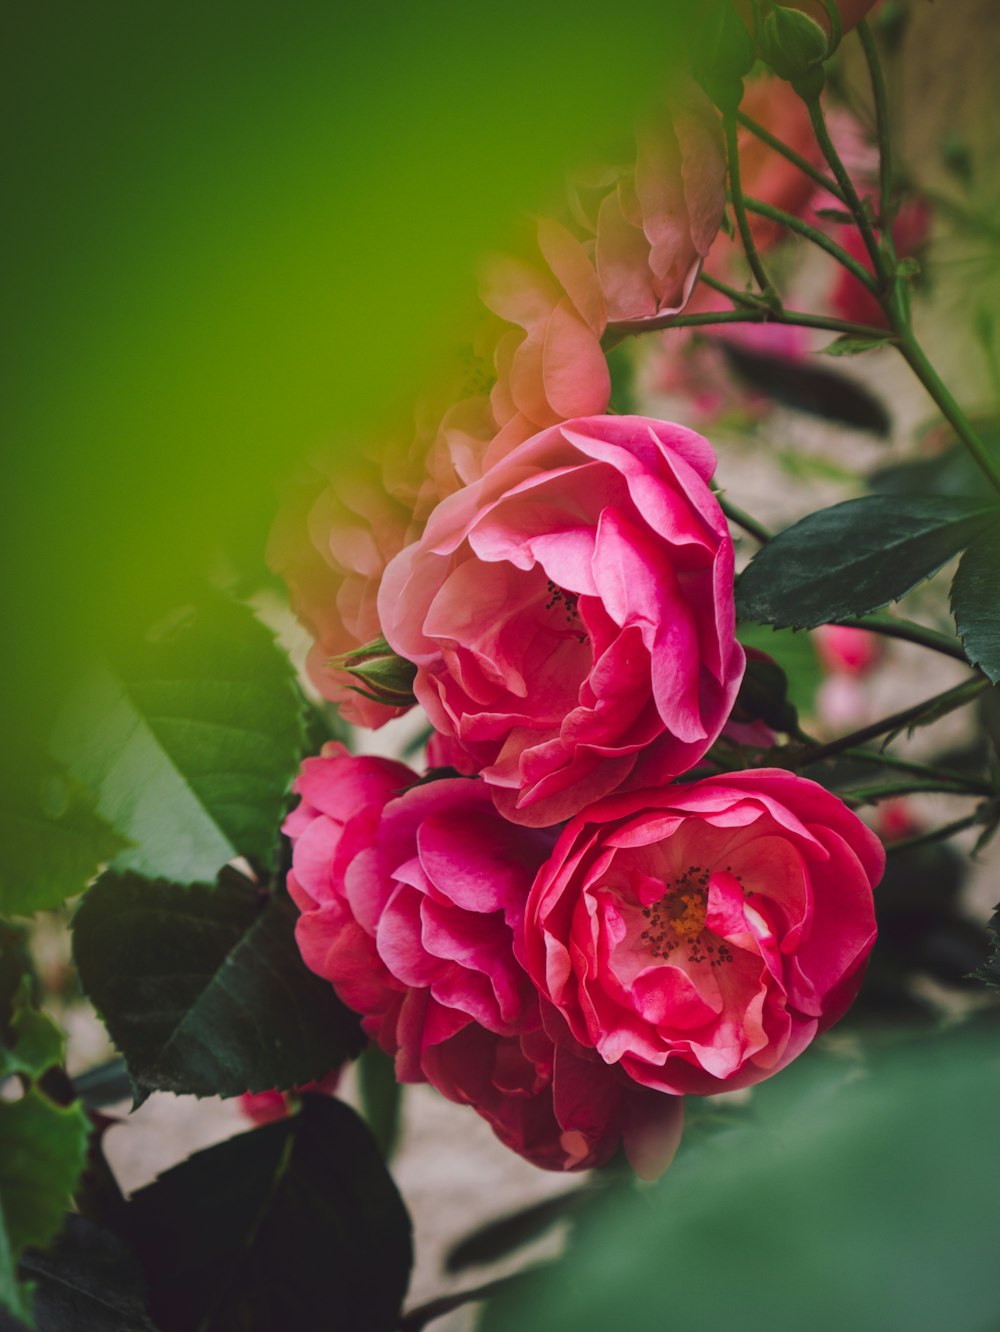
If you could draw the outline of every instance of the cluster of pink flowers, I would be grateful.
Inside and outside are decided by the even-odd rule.
[[[609,320],[640,320],[683,307],[720,222],[725,195],[721,145],[714,110],[692,89],[640,135],[634,163],[578,181],[570,221],[538,224],[536,262],[510,261],[492,269],[485,300],[502,323],[494,344],[495,382],[459,399],[409,448],[343,480],[318,475],[283,514],[271,556],[290,584],[295,607],[317,637],[311,675],[356,723],[377,726],[400,708],[345,692],[350,679],[328,657],[379,635],[413,674],[413,692],[433,728],[425,779],[395,760],[354,756],[336,744],[304,763],[285,830],[294,845],[288,888],[301,913],[296,936],[306,965],[330,981],[407,1082],[427,1081],[452,1100],[473,1107],[509,1147],[545,1169],[599,1166],[621,1147],[638,1172],[652,1177],[668,1164],[680,1137],[683,1097],[747,1087],[783,1067],[844,1012],[857,990],[875,930],[871,892],[884,866],[880,841],[834,796],[815,784],[775,768],[690,779],[732,716],[746,661],[735,635],[733,541],[711,486],[716,457],[700,434],[655,419],[607,414],[610,380],[600,342]]]

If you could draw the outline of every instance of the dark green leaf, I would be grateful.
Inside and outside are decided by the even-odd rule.
[[[145,640],[117,653],[113,664],[94,670],[62,713],[55,740],[56,753],[98,797],[98,810],[132,845],[116,857],[112,866],[182,882],[212,883],[221,866],[239,854],[271,866],[285,798],[303,749],[303,711],[288,661],[248,608],[215,596],[151,629]]]
[[[783,406],[880,435],[889,434],[890,420],[884,405],[865,387],[832,370],[755,351],[729,340],[718,339],[717,343],[721,348],[730,366],[740,377]]]
[[[790,699],[800,712],[811,712],[816,692],[823,680],[823,672],[811,636],[807,633],[742,622],[738,628],[738,640],[748,649],[755,648],[773,658],[783,670],[787,679]]]
[[[227,1096],[273,1089],[286,1090],[322,1076],[361,1049],[358,1017],[340,1003],[330,986],[304,967],[294,940],[295,909],[285,896],[265,896],[234,871],[226,870],[215,889],[182,887],[133,875],[105,875],[83,900],[74,922],[74,952],[83,985],[127,1061],[138,1101],[153,1090]]]
[[[0,866],[0,911],[9,915],[29,915],[37,910],[57,908],[67,897],[82,892],[99,867],[122,849],[124,842],[95,811],[93,799],[79,782],[72,779],[61,765],[37,755],[25,761],[7,762],[0,786],[0,845],[4,846]]]
[[[997,1324],[996,1253],[1000,1244],[1000,1211],[997,1207],[996,1122],[1000,1071],[993,1023],[975,1039],[952,1033],[935,1043],[924,1036],[890,1051],[873,1044],[863,1068],[814,1051],[755,1091],[748,1120],[682,1152],[660,1185],[594,1210],[565,1257],[509,1297],[502,1295],[489,1305],[481,1324],[485,1332],[603,1332],[618,1327],[634,1332],[714,1332],[731,1327],[753,1332],[884,1332],[889,1328],[920,1332],[980,1332]]]
[[[923,495],[957,497],[967,496],[974,493],[981,477],[979,469],[963,446],[956,446],[936,455],[892,464],[877,470],[869,476],[868,485],[874,493],[884,494]]]
[[[120,1238],[78,1214],[69,1214],[54,1246],[46,1252],[28,1250],[20,1265],[21,1275],[35,1283],[34,1312],[37,1332],[156,1332],[146,1310],[145,1286],[135,1256]]]
[[[25,1247],[47,1245],[57,1232],[85,1162],[89,1124],[79,1102],[67,1107],[57,1106],[33,1086],[17,1101],[0,1101],[0,1306],[15,1316],[25,1318],[28,1304],[14,1277],[14,1266]]]
[[[736,602],[739,617],[776,626],[810,627],[871,612],[899,598],[961,550],[998,514],[977,501],[896,496],[870,496],[841,503],[807,516],[762,547],[738,580]]]
[[[762,721],[775,730],[791,734],[796,732],[798,724],[796,709],[788,700],[788,681],[784,671],[776,661],[748,656],[746,668],[731,719],[736,722]]]
[[[1000,682],[1000,531],[995,530],[981,536],[971,544],[963,556],[951,586],[951,608],[969,661],[980,668],[994,684]],[[1000,529],[1000,512],[996,523]]]
[[[139,1192],[127,1209],[126,1220],[143,1260],[154,1317],[165,1332],[240,1332],[322,1328],[327,1332],[391,1332],[405,1294],[411,1261],[410,1225],[406,1210],[366,1126],[347,1105],[324,1096],[306,1095],[297,1114],[200,1152]]]
[[[972,977],[992,987],[1000,989],[1000,904],[996,910],[987,927],[991,937],[991,951],[989,957],[981,966],[971,973]]]
[[[868,338],[843,335],[838,337],[832,342],[820,349],[821,353],[833,357],[852,356],[889,345],[890,337]]]

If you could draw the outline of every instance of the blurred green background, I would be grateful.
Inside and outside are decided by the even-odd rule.
[[[465,338],[478,256],[504,241],[519,213],[541,204],[574,156],[627,129],[634,109],[676,57],[690,5],[634,2],[627,8],[509,1],[502,6],[185,5],[102,1],[86,5],[8,5],[3,18],[7,348],[2,620],[8,632],[1,692],[9,727],[46,714],[91,643],[185,594],[223,547],[258,561],[274,502],[274,485],[303,453],[322,444],[347,449],[402,421],[421,380]]]

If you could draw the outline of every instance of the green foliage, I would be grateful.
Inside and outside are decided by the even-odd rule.
[[[298,1114],[201,1151],[137,1193],[126,1210],[125,1225],[143,1260],[154,1318],[164,1332],[228,1332],[251,1328],[300,1329],[314,1327],[336,1332],[391,1332],[406,1290],[411,1262],[410,1221],[368,1129],[348,1106],[324,1096],[306,1094]]]
[[[547,1332],[604,1332],[613,1326],[648,1332],[671,1328],[702,1332],[737,1326],[745,1332],[843,1332],[882,1332],[887,1326],[917,1332],[977,1332],[996,1323],[995,1257],[1000,1238],[994,1162],[1000,1067],[992,1024],[977,1037],[911,1041],[892,1051],[872,1046],[863,1078],[856,1067],[814,1052],[753,1093],[751,1113],[737,1124],[687,1146],[659,1185],[591,1212],[566,1257],[514,1292],[491,1301],[482,1324],[484,1332],[545,1328]]]
[[[124,842],[95,811],[93,799],[80,783],[71,778],[63,767],[35,751],[29,757],[5,763],[5,774],[0,783],[0,843],[5,848],[0,866],[0,912],[9,915],[29,915],[38,910],[57,908],[66,898],[82,891],[101,865],[122,849]]]
[[[1000,532],[996,530],[984,534],[971,544],[962,558],[951,587],[951,606],[969,661],[980,668],[995,685],[1000,681]],[[1000,526],[1000,512],[996,519]]]
[[[285,895],[268,896],[232,870],[225,870],[215,890],[110,874],[103,876],[82,902],[74,923],[74,952],[82,983],[126,1059],[138,1102],[153,1090],[227,1096],[273,1089],[285,1090],[320,1077],[358,1052],[362,1042],[357,1017],[340,1003],[332,988],[305,967],[294,941],[296,911]]]
[[[991,952],[986,961],[977,969],[971,973],[974,978],[992,987],[1000,989],[1000,904],[996,910],[987,927],[992,937]]]
[[[718,344],[730,368],[742,379],[782,406],[884,436],[890,430],[890,419],[884,404],[864,386],[831,369],[766,353],[726,340],[719,340]]]
[[[807,713],[812,710],[816,693],[823,678],[823,672],[811,636],[807,633],[744,622],[738,625],[738,639],[745,647],[758,649],[774,659],[785,673],[789,698],[799,711]]]
[[[146,1309],[146,1295],[142,1275],[135,1256],[120,1238],[79,1214],[69,1214],[54,1245],[47,1251],[28,1250],[20,1265],[21,1273],[34,1284],[33,1314],[38,1332],[156,1332]]]
[[[113,859],[112,866],[185,883],[211,884],[225,862],[240,854],[264,865],[272,865],[284,801],[304,746],[304,715],[288,660],[250,610],[219,596],[189,607],[116,654],[114,665],[93,670],[63,711],[54,741],[57,754],[98,797],[98,810],[130,845]]]
[[[878,338],[866,338],[847,335],[841,335],[821,349],[822,354],[834,357],[854,356],[872,350],[881,348],[889,344],[890,340],[889,336]]]
[[[31,1006],[31,982],[29,976],[24,975],[14,996],[10,1014],[4,1024],[7,1032],[0,1032],[0,1079],[13,1074],[23,1074],[35,1079],[63,1058],[64,1035],[47,1016]]]
[[[13,1265],[26,1247],[46,1245],[60,1229],[65,1211],[85,1163],[89,1123],[79,1102],[66,1107],[56,1105],[33,1085],[20,1099],[10,1102],[0,1101],[0,1308],[24,1318],[27,1309],[13,1277]]]
[[[754,621],[801,628],[866,614],[902,596],[958,552],[996,518],[997,511],[971,499],[931,499],[920,496],[869,496],[840,503],[812,514],[785,530],[760,550],[738,580],[736,598],[738,616]]]
[[[798,722],[796,710],[788,698],[788,681],[783,669],[774,660],[762,660],[748,657],[746,669],[733,712],[733,720],[740,722],[762,721],[775,730],[791,734],[796,733]]]

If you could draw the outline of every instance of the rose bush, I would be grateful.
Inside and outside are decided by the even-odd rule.
[[[531,892],[525,920],[525,964],[540,990],[563,1015],[576,1040],[592,1047],[642,1085],[678,1093],[706,1094],[749,1086],[787,1065],[821,1032],[840,1017],[856,994],[875,934],[872,891],[885,866],[879,839],[837,798],[816,784],[782,770],[736,772],[694,783],[612,796],[570,821]]]
[[[708,442],[690,430],[640,416],[579,419],[539,433],[494,466],[483,480],[456,493],[434,511],[422,536],[388,565],[378,599],[383,632],[395,651],[418,666],[414,691],[438,731],[458,742],[492,790],[499,809],[515,822],[552,825],[618,786],[662,781],[688,769],[707,751],[726,721],[742,676],[744,657],[734,635],[732,543],[724,517],[708,485],[716,461]]]
[[[552,847],[552,833],[510,826],[496,812],[482,783],[450,778],[413,787],[416,776],[400,763],[378,758],[358,758],[331,744],[319,758],[306,760],[296,784],[302,799],[284,825],[293,842],[293,867],[287,885],[301,912],[296,936],[306,965],[333,984],[342,1000],[361,1014],[364,1030],[394,1057],[400,1082],[428,1081],[452,1101],[473,1106],[506,1145],[545,1169],[580,1169],[602,1163],[623,1143],[635,1167],[649,1176],[663,1169],[676,1149],[681,1127],[681,1100],[640,1088],[573,1041],[555,1013],[541,1014],[537,993],[513,952],[532,878]]]

